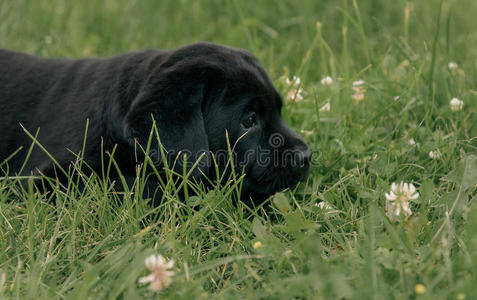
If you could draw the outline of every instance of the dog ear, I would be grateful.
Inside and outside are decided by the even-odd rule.
[[[145,149],[154,118],[158,131],[160,140],[169,166],[175,165],[176,172],[182,174],[184,166],[185,156],[187,154],[187,171],[198,162],[197,166],[192,173],[192,177],[199,178],[203,172],[207,174],[211,162],[210,158],[207,131],[204,125],[203,111],[210,103],[219,100],[224,94],[226,88],[224,72],[217,66],[193,61],[187,63],[180,62],[164,68],[164,64],[152,72],[136,98],[132,103],[125,117],[123,124],[124,133],[130,144],[139,143]],[[164,163],[159,143],[154,137],[150,154],[156,165],[160,165]]]

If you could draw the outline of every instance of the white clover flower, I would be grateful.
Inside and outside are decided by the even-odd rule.
[[[325,86],[328,86],[332,84],[333,83],[333,79],[329,76],[327,76],[321,79],[321,84]]]
[[[405,183],[401,181],[400,184],[392,183],[390,193],[385,193],[386,203],[386,214],[391,221],[396,221],[402,212],[406,217],[409,216],[413,213],[412,212],[409,206],[408,201],[417,199],[419,197],[419,193],[416,190],[415,186],[411,183]]]
[[[287,79],[285,80],[287,85],[292,86],[290,85],[297,87],[299,86],[301,82],[301,78],[296,76],[293,76],[291,80],[289,78],[285,78]]]
[[[365,90],[363,89],[358,89],[360,90],[356,90],[352,97],[357,103],[362,102],[360,101],[364,100],[364,94]]]
[[[410,139],[409,140],[409,144],[411,145],[415,145],[416,143],[414,139],[412,138]]]
[[[448,63],[448,67],[450,70],[454,70],[458,68],[458,64],[454,62],[450,62]]]
[[[328,214],[334,214],[339,213],[339,210],[338,210],[332,206],[332,205],[325,201],[321,201],[321,202],[318,203],[318,202],[313,205],[317,207],[318,207],[323,210]]]
[[[353,96],[352,97],[355,101],[357,103],[362,102],[360,101],[364,100],[365,94],[366,92],[365,81],[361,79],[358,80],[353,82],[352,84],[352,88],[355,92]]]
[[[437,159],[441,158],[441,154],[439,150],[437,149],[429,152],[429,157],[432,159]]]
[[[314,204],[315,206],[321,208],[319,209],[324,209],[328,208],[329,204],[327,202],[323,201],[319,202],[318,204],[318,202]]]
[[[458,111],[463,109],[464,103],[463,101],[458,99],[459,98],[452,98],[449,104],[452,111]]]
[[[322,106],[319,110],[321,112],[330,112],[331,108],[330,102],[328,102]]]
[[[303,89],[302,88],[294,89],[296,88],[291,88],[288,93],[287,96],[287,100],[289,101],[293,101],[297,102],[303,100],[304,98],[302,94],[303,93]]]
[[[151,283],[149,288],[154,291],[158,291],[165,287],[169,286],[172,280],[171,276],[175,275],[173,271],[168,271],[175,265],[173,260],[166,261],[161,255],[151,255],[145,259],[145,264],[147,268],[151,271],[150,275],[140,278],[139,281],[140,284]]]
[[[291,87],[287,95],[287,100],[290,101],[300,101],[304,99],[303,94],[302,96],[303,90],[300,86],[301,82],[301,78],[293,75],[292,79],[288,78],[287,77],[285,81],[287,85]]]
[[[303,134],[304,136],[308,136],[307,137],[312,135],[313,134],[313,130],[301,130],[301,134]]]

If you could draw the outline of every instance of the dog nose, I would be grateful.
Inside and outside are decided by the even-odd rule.
[[[295,162],[300,166],[308,165],[311,159],[312,153],[310,149],[306,149],[306,150],[298,152],[295,157]]]

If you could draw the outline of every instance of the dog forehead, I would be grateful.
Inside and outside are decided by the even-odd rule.
[[[240,80],[238,83],[245,81],[249,84],[258,83],[257,88],[264,87],[270,87],[271,81],[268,75],[256,57],[248,51],[244,49],[225,46],[212,43],[199,42],[178,50],[183,50],[185,56],[194,56],[199,57],[203,60],[220,67],[228,76],[231,80]]]
[[[232,71],[232,76],[230,76],[229,81],[232,93],[236,95],[241,95],[246,98],[249,98],[252,105],[257,108],[266,109],[269,107],[282,107],[282,100],[281,96],[266,73],[261,66],[256,67],[252,65],[247,65]]]
[[[176,50],[177,54],[181,53],[183,57],[195,57],[200,59],[204,65],[213,65],[218,67],[222,70],[227,82],[227,96],[224,104],[240,105],[250,101],[255,102],[256,105],[265,106],[282,106],[282,100],[280,95],[274,86],[268,74],[255,56],[245,49],[231,47],[205,42],[199,42],[180,49]]]
[[[224,70],[226,75],[229,88],[231,92],[237,95],[242,95],[246,97],[253,98],[265,105],[282,105],[282,100],[280,94],[274,86],[268,74],[256,58],[246,50],[238,49],[231,49],[234,50],[230,59],[226,61]]]

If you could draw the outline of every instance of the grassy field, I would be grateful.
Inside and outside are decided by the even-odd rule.
[[[1,0],[0,5],[0,47],[50,57],[106,56],[146,48],[170,49],[196,41],[209,41],[248,49],[259,58],[286,99],[290,87],[284,82],[287,77],[300,76],[304,99],[300,101],[286,101],[283,114],[292,127],[304,137],[315,153],[311,177],[292,191],[285,191],[270,198],[271,206],[250,209],[241,204],[234,206],[224,188],[180,202],[171,191],[161,206],[153,210],[141,199],[125,200],[121,206],[107,190],[107,184],[94,177],[83,194],[71,187],[44,196],[31,188],[23,188],[15,178],[0,177],[0,298],[15,299],[139,299],[144,297],[173,299],[476,299],[477,267],[477,34],[475,27],[477,0],[414,1],[394,0],[185,1],[53,0],[49,1]],[[175,261],[171,285],[157,292],[137,280],[149,273],[143,261],[151,254],[160,254]],[[390,193],[392,182],[413,182],[420,196],[408,203],[413,214],[391,218],[387,217],[386,193]],[[462,110],[450,106],[452,97],[464,102]],[[326,76],[333,78],[329,86],[319,82]],[[352,83],[359,80],[365,81],[358,87]],[[152,213],[157,217],[144,218]]]

